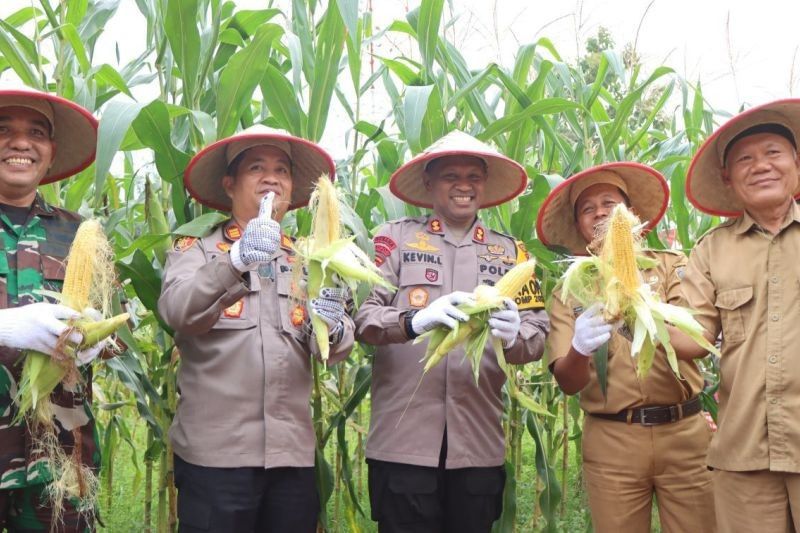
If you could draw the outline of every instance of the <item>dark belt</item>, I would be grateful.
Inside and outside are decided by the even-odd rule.
[[[701,411],[701,402],[699,396],[680,404],[669,406],[651,406],[628,409],[615,414],[595,413],[589,415],[604,419],[624,422],[631,424],[635,423],[645,426],[650,426],[657,425],[679,421],[683,418],[693,415]]]

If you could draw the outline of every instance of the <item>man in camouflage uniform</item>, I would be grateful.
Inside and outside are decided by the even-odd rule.
[[[64,277],[64,261],[80,221],[78,215],[48,205],[37,192],[38,185],[66,178],[87,167],[94,160],[97,122],[88,111],[63,98],[27,90],[0,90],[0,530],[19,531],[43,531],[51,529],[52,510],[46,492],[47,483],[52,479],[46,460],[33,448],[31,433],[25,423],[14,421],[17,411],[13,401],[21,375],[25,349],[52,354],[58,339],[67,327],[63,321],[79,315],[67,307],[44,301],[39,289],[60,291]],[[58,385],[51,397],[58,440],[68,455],[74,451],[76,436],[80,439],[80,456],[82,463],[94,466],[99,464],[94,425],[90,410],[91,387],[78,386],[74,390]],[[58,531],[83,531],[91,529],[91,521],[70,502],[66,502]],[[77,354],[84,364],[94,358],[100,350],[96,347]],[[83,376],[87,383],[91,380],[91,367],[84,366]]]
[[[373,367],[370,427],[366,450],[372,515],[381,533],[432,532],[486,533],[501,513],[505,478],[502,388],[506,378],[489,343],[480,363],[480,376],[477,384],[462,348],[456,349],[423,376],[422,358],[427,343],[415,344],[409,341],[438,326],[452,327],[468,318],[455,306],[471,298],[471,291],[479,284],[494,285],[510,268],[529,257],[522,243],[483,225],[477,210],[509,201],[524,190],[528,179],[523,167],[463,132],[453,131],[395,172],[389,184],[393,193],[406,202],[434,210],[429,216],[394,220],[381,227],[374,238],[376,261],[386,279],[399,288],[395,291],[375,287],[355,316],[357,339],[377,346]],[[505,308],[492,312],[489,321],[492,335],[502,341],[508,363],[521,364],[541,358],[549,325],[538,282],[531,277],[515,299],[507,298]]]

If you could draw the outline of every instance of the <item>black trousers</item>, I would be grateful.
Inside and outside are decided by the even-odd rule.
[[[311,533],[315,531],[320,508],[313,467],[251,468],[214,468],[190,464],[175,455],[175,483],[178,490],[177,507],[180,533],[210,532],[221,533]]]
[[[378,522],[379,533],[489,533],[493,523],[502,513],[502,498],[505,481],[505,471],[503,467],[471,468],[446,470],[442,467],[424,467],[413,465],[369,460],[369,485],[372,519]]]

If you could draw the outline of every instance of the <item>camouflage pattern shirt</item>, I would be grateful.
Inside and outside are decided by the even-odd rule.
[[[0,309],[19,307],[45,300],[37,291],[41,289],[61,292],[64,276],[64,262],[80,221],[78,214],[48,206],[38,194],[25,223],[17,226],[0,208]],[[16,407],[13,401],[21,375],[23,359],[23,351],[0,346],[0,490],[14,489],[48,482],[52,479],[45,461],[33,448],[31,435],[24,423],[14,423]],[[82,462],[96,467],[100,464],[94,421],[89,407],[91,403],[91,386],[79,385],[71,391],[59,384],[51,395],[59,441],[68,454],[72,452],[77,434],[81,440]],[[84,384],[91,384],[91,369],[87,367],[83,372]]]

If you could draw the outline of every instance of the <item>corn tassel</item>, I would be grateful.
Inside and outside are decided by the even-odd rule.
[[[604,305],[604,318],[609,322],[623,320],[633,334],[631,349],[631,357],[637,357],[637,373],[644,378],[653,364],[656,347],[663,346],[670,368],[680,378],[677,356],[669,341],[669,335],[666,324],[670,324],[687,334],[701,346],[710,352],[719,355],[717,348],[705,339],[702,326],[693,318],[689,310],[659,301],[657,297],[643,281],[639,273],[639,268],[653,268],[657,263],[639,254],[641,249],[635,232],[639,221],[623,204],[618,204],[607,222],[605,234],[600,236],[602,248],[599,257],[594,255],[574,259],[560,281],[562,303],[574,299],[585,308],[599,302]],[[595,242],[589,248],[596,249]]]
[[[343,238],[338,194],[335,187],[327,175],[319,177],[309,203],[312,214],[311,238],[298,240],[294,247],[296,252],[302,257],[308,273],[306,290],[308,300],[318,298],[321,288],[335,286],[337,281],[334,274],[354,292],[359,282],[393,288],[384,278],[366,254],[353,243],[353,238]],[[309,314],[311,326],[320,351],[320,356],[323,362],[327,362],[330,353],[328,324],[311,308]],[[299,269],[294,274],[299,278]]]

